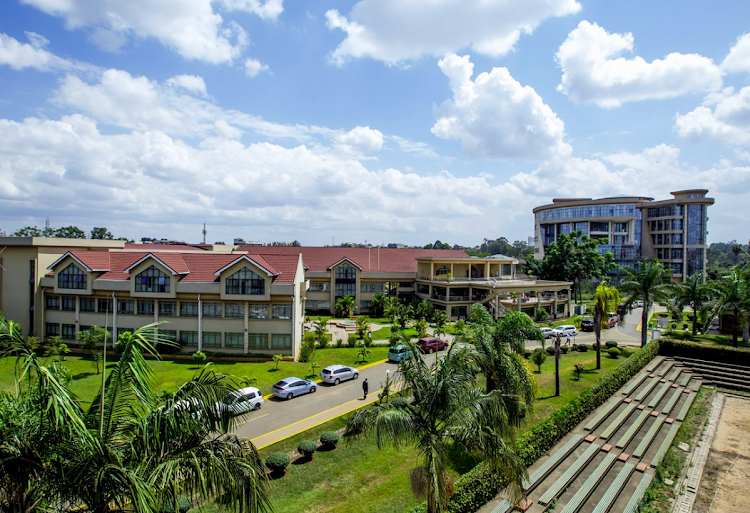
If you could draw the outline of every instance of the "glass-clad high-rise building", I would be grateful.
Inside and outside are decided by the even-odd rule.
[[[580,231],[592,238],[606,240],[599,248],[602,253],[611,251],[618,265],[632,267],[643,257],[657,258],[672,270],[674,281],[682,281],[688,276],[705,269],[706,263],[707,206],[714,204],[714,199],[705,197],[708,192],[705,188],[671,192],[673,198],[657,202],[651,197],[627,196],[596,199],[586,198],[554,199],[552,204],[537,207],[533,210],[535,218],[535,258],[543,259],[545,250],[560,234]]]

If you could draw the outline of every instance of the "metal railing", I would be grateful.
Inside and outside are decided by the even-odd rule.
[[[428,275],[419,275],[417,280],[426,281],[434,281],[448,283],[487,283],[496,284],[507,281],[536,281],[537,277],[532,275],[518,274],[513,274],[513,275],[490,277],[456,277],[444,275],[436,275],[432,276]]]

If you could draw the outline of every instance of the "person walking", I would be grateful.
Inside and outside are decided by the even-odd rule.
[[[566,345],[570,345],[570,333],[567,333],[566,336]]]
[[[367,395],[369,390],[369,386],[367,378],[366,377],[362,383],[363,395],[363,400],[366,400]]]

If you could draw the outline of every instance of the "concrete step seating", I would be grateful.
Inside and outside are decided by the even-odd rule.
[[[617,459],[617,455],[609,452],[604,459],[576,492],[571,499],[561,511],[561,513],[577,513],[584,503],[596,488],[613,465]]]
[[[584,428],[586,430],[591,431],[595,429],[611,414],[613,410],[617,408],[622,401],[620,398],[614,397],[610,401]]]
[[[706,366],[713,367],[729,368],[737,370],[741,372],[750,373],[750,369],[746,366],[734,364],[724,363],[720,363],[708,360],[695,359],[679,356],[674,357],[676,360],[690,365],[691,367],[695,365],[702,365]]]
[[[651,466],[657,467],[671,445],[681,425],[679,424],[672,424],[672,425],[665,438],[651,462]]]
[[[666,358],[663,356],[656,356],[649,364],[646,369],[647,373],[653,373],[661,364]]]
[[[686,401],[683,405],[680,411],[676,417],[676,420],[680,421],[684,421],[685,418],[694,400],[698,393],[692,390],[688,395],[688,397]]]
[[[670,398],[662,410],[662,413],[669,415],[676,404],[679,400],[684,390],[684,388],[678,386],[674,391]]]
[[[711,374],[737,378],[743,378],[750,381],[750,370],[746,369],[742,370],[725,366],[725,364],[709,362],[705,364],[691,363],[686,362],[685,365],[688,365],[693,371],[701,373],[703,375]]]
[[[490,512],[493,513],[508,513],[513,509],[513,505],[512,504],[509,500],[505,499],[504,499]]]
[[[622,449],[628,445],[645,422],[650,416],[651,412],[647,410],[643,410],[641,413],[631,425],[628,429],[616,443],[616,447]]]
[[[651,426],[642,440],[634,451],[632,455],[637,458],[642,458],[656,437],[662,425],[666,419],[661,416],[657,416],[654,423]]]
[[[603,497],[599,501],[592,513],[606,513],[610,510],[612,505],[616,500],[629,479],[636,466],[630,463],[625,463],[620,471],[607,489]]]
[[[691,379],[692,379],[693,375],[692,371],[687,371],[685,372],[684,372],[682,377],[680,378],[679,385],[684,387],[687,386]]]
[[[634,402],[630,402],[626,407],[620,415],[610,423],[608,427],[604,430],[600,436],[601,438],[606,439],[610,438],[623,424],[631,414],[636,408],[638,404]]]
[[[680,365],[679,365],[675,367],[666,379],[669,381],[674,382],[677,380],[679,376],[685,368],[684,366]]]
[[[596,455],[601,448],[598,444],[592,443],[580,457],[552,484],[539,499],[539,503],[546,506],[555,498],[559,496],[579,474],[582,470]]]
[[[658,376],[663,378],[674,366],[676,362],[672,361],[667,361],[667,363],[659,368],[657,373],[656,373]]]
[[[623,513],[636,513],[638,504],[643,497],[654,476],[652,474],[644,473],[631,498],[624,509]]]
[[[673,383],[668,381],[661,386],[653,397],[649,402],[647,406],[650,408],[655,408],[661,401],[664,396],[671,387]]]
[[[547,460],[522,483],[523,488],[527,494],[532,490],[544,479],[549,475],[553,469],[571,453],[573,452],[583,439],[582,435],[576,434],[568,442]]]
[[[649,378],[649,373],[644,373],[639,376],[632,378],[628,385],[621,391],[626,396],[628,396],[635,390],[640,386],[643,381]]]
[[[635,401],[640,402],[644,400],[659,383],[659,379],[653,378],[634,398]]]
[[[706,384],[713,384],[721,387],[750,392],[750,369],[746,366],[708,361],[681,357],[677,357],[679,361],[690,368],[694,373],[698,373],[705,378]]]

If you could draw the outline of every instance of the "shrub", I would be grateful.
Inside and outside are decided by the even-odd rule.
[[[177,495],[177,511],[180,513],[187,513],[193,506],[192,500],[188,497],[184,495]],[[159,509],[160,513],[175,513],[174,505],[166,499],[162,503]]]
[[[565,406],[542,421],[516,441],[516,453],[527,467],[531,465],[548,451],[579,424],[582,420],[608,399],[659,353],[660,340],[653,340],[631,357],[619,365],[612,373],[605,375]],[[449,513],[470,513],[478,510],[499,493],[508,483],[502,474],[494,472],[483,461],[456,481],[454,494],[449,499],[448,509]],[[424,503],[411,510],[414,513],[426,511]],[[750,352],[745,352],[750,359]]]
[[[615,347],[612,347],[608,349],[608,353],[611,358],[616,359],[618,358],[620,354],[620,350],[619,349]]]
[[[197,351],[193,353],[193,360],[197,363],[204,363],[207,359],[207,357],[205,353],[201,351]]]
[[[317,450],[317,442],[310,440],[303,440],[298,444],[297,448],[297,452],[303,456],[307,458],[311,458]]]
[[[575,349],[580,352],[586,352],[589,350],[589,346],[586,344],[579,344],[577,348]]]
[[[291,458],[288,453],[282,452],[274,452],[267,457],[265,463],[266,467],[270,469],[274,473],[283,473],[287,467],[291,462]]]
[[[308,362],[312,359],[315,348],[316,335],[307,331],[304,336],[301,348],[300,349],[299,361],[304,363]]]
[[[524,357],[527,359],[529,359],[532,354],[532,351],[527,349],[524,352]]]
[[[323,337],[318,338],[317,342],[320,349],[325,349],[328,345],[330,341],[328,335],[324,335]]]
[[[321,444],[327,447],[335,447],[338,442],[340,438],[339,434],[335,431],[326,431],[321,434],[320,439]]]
[[[561,345],[560,349],[562,354],[567,354],[568,350],[569,350],[569,346]]]
[[[344,344],[344,343],[343,339],[339,338],[338,338],[336,342],[336,347],[338,348],[342,348]]]
[[[531,357],[531,361],[537,366],[540,373],[542,364],[546,361],[547,357],[546,353],[540,349],[534,352]]]
[[[555,350],[554,346],[547,346],[545,349],[545,351],[548,355],[553,356],[555,355]]]
[[[615,341],[607,341],[604,345],[608,348],[614,348],[618,347],[618,343]]]

